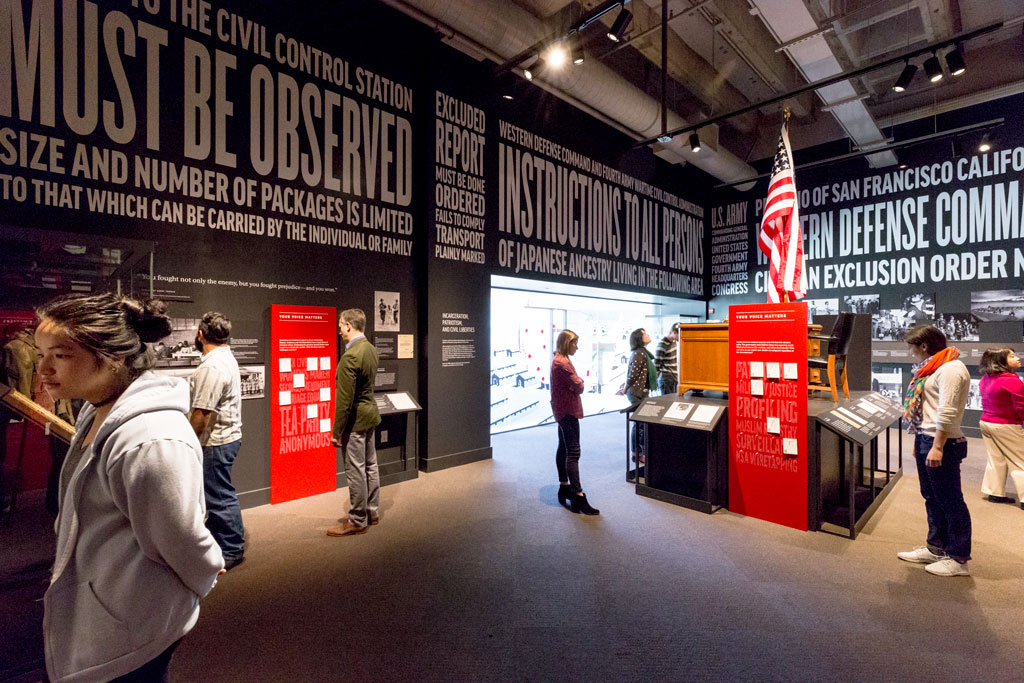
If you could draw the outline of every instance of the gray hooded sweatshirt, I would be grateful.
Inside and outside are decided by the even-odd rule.
[[[200,599],[210,591],[224,562],[219,547],[203,524],[205,512],[201,447],[186,417],[189,406],[189,388],[183,380],[144,372],[116,401],[93,442],[70,472],[62,473],[67,482],[56,523],[57,549],[51,584],[45,596],[44,636],[47,671],[52,682],[105,681],[130,672],[157,656],[192,629],[198,618]],[[96,410],[87,403],[79,418],[71,452],[89,430]]]

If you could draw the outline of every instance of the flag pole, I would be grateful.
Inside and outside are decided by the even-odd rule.
[[[791,117],[792,112],[788,105],[784,104],[783,108],[784,114],[784,126],[788,126],[788,123]],[[789,292],[784,290],[782,296],[781,303],[789,303]]]

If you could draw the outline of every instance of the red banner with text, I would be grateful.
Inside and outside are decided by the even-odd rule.
[[[271,365],[270,370],[271,421],[270,499],[273,504],[336,490],[336,452],[330,442],[334,405],[334,372],[337,355],[337,311],[330,307],[272,305],[271,310]]]
[[[730,422],[729,509],[734,512],[803,530],[808,528],[807,419],[807,305],[803,303],[736,305],[729,308],[729,357],[730,367],[729,410]]]

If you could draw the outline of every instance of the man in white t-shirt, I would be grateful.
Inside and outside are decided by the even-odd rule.
[[[195,347],[202,355],[201,362],[190,381],[191,395],[191,408],[190,421],[202,445],[204,464],[204,488],[208,515],[206,525],[221,548],[225,563],[225,569],[231,569],[244,560],[244,530],[239,502],[231,478],[232,466],[241,446],[241,383],[239,367],[228,345],[231,334],[231,321],[218,312],[207,312],[198,326]]]

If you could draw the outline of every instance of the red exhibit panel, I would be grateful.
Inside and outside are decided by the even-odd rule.
[[[271,310],[270,338],[271,342],[270,393],[271,417],[270,503],[278,503],[336,490],[336,452],[330,442],[334,405],[334,374],[337,355],[337,335],[336,308],[326,307],[272,305]]]
[[[731,306],[729,310],[729,357],[730,369],[729,392],[729,507],[731,511],[803,530],[808,528],[807,419],[807,305],[802,303]]]

